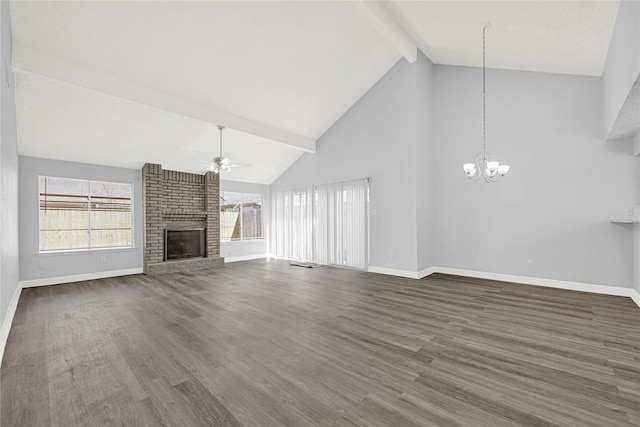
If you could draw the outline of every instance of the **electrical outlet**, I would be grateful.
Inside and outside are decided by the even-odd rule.
[[[100,259],[101,264],[102,263],[106,263],[106,256],[102,256]]]
[[[38,263],[38,269],[40,270],[44,270],[45,268],[44,264],[40,263]]]
[[[529,259],[528,261],[527,259],[527,266],[529,267],[533,267],[533,260]]]

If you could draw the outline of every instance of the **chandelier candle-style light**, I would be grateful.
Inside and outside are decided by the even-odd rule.
[[[491,24],[483,23],[483,149],[482,154],[478,155],[474,163],[466,163],[462,166],[466,175],[472,182],[477,182],[482,176],[487,183],[494,182],[501,180],[508,172],[511,166],[502,164],[486,152],[486,28]]]

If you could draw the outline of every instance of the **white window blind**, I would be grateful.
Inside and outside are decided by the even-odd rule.
[[[283,189],[274,191],[274,208],[275,224],[273,248],[275,255],[279,257],[366,269],[368,262],[368,183],[366,179],[348,181],[294,189]]]
[[[114,183],[43,176],[39,176],[39,248],[41,252],[48,251],[124,247],[132,247],[133,242],[132,223],[132,189],[130,183]]]
[[[254,240],[263,238],[262,225],[262,194],[255,194],[221,191],[220,194],[220,211],[221,241]]]

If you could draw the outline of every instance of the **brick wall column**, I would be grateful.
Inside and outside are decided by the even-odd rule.
[[[142,170],[144,199],[144,272],[148,272],[148,265],[163,262],[163,232],[162,223],[163,175],[161,165],[146,163]]]
[[[220,199],[219,192],[219,174],[212,172],[207,172],[205,176],[205,209],[207,217],[206,223],[207,233],[207,258],[216,258],[220,257],[220,210],[219,203]]]

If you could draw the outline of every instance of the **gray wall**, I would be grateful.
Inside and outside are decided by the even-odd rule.
[[[12,43],[8,2],[4,1],[0,5],[0,28],[1,40],[2,80],[0,84],[0,245],[0,322],[4,321],[8,305],[19,281],[18,192],[18,163],[15,98],[13,75],[11,71],[11,49]],[[8,79],[9,89],[5,86]]]
[[[417,100],[417,116],[416,166],[417,240],[417,270],[420,271],[435,265],[436,213],[436,199],[435,195],[437,190],[435,168],[436,163],[435,156],[435,145],[433,140],[434,130],[434,76],[436,67],[419,51],[417,62]]]
[[[634,243],[634,247],[633,251],[634,255],[633,264],[633,277],[634,279],[633,286],[640,294],[640,224],[633,225]],[[637,170],[636,182],[640,184],[640,162],[640,157],[636,157],[636,172]],[[636,209],[640,209],[640,185],[638,184],[636,199]],[[640,134],[636,137],[640,138]],[[636,218],[638,214],[636,211]]]
[[[109,167],[20,156],[19,160],[20,168],[19,178],[20,240],[20,281],[29,280],[139,268],[143,268],[143,220],[141,170]],[[52,254],[39,254],[39,236],[38,179],[39,175],[117,182],[133,182],[134,214],[134,249],[110,250],[101,250]],[[106,257],[106,263],[100,263],[101,257]]]
[[[431,229],[421,221],[420,232],[417,226],[418,203],[420,203],[420,213],[428,212],[429,208],[424,199],[417,200],[417,191],[425,191],[423,182],[424,170],[420,170],[421,183],[418,189],[417,169],[422,160],[418,158],[418,135],[421,139],[420,144],[426,144],[425,138],[429,131],[429,108],[420,97],[429,93],[429,78],[419,74],[429,72],[433,65],[420,53],[418,62],[411,64],[401,59],[317,141],[317,153],[305,154],[272,184],[272,189],[284,188],[349,180],[371,176],[370,201],[370,252],[371,266],[415,272],[418,267],[418,234],[427,240]],[[429,149],[422,145],[419,155],[427,157]],[[429,257],[428,251],[421,244],[421,251],[425,258]]]
[[[640,1],[621,1],[615,28],[609,48],[606,64],[603,73],[603,84],[604,96],[603,100],[604,136],[608,136],[621,109],[633,85],[640,74]]]
[[[221,242],[221,256],[227,258],[256,255],[265,255],[269,253],[269,235],[271,224],[270,219],[271,205],[270,190],[268,185],[257,184],[226,180],[220,180],[220,191],[229,191],[258,194],[262,194],[263,204],[262,212],[263,218],[263,231],[264,239],[232,242]]]
[[[632,280],[632,235],[628,226],[612,224],[608,220],[618,216],[635,203],[637,191],[636,159],[630,155],[628,141],[604,142],[602,138],[601,79],[551,74],[489,70],[487,76],[487,127],[488,151],[513,167],[506,178],[498,184],[470,183],[463,174],[461,163],[472,161],[481,150],[482,138],[481,69],[439,66],[436,72],[436,125],[438,191],[437,196],[438,213],[436,222],[438,231],[436,266],[615,286],[630,287]],[[527,259],[533,259],[533,267],[526,267]]]
[[[640,293],[640,225],[635,225],[633,233],[634,233],[634,268],[633,266],[634,274],[633,288]]]
[[[371,266],[416,272],[434,266],[630,288],[633,282],[633,234],[628,225],[610,224],[609,219],[619,216],[638,201],[637,159],[630,155],[628,140],[603,142],[602,79],[598,78],[537,73],[489,70],[487,78],[488,150],[513,168],[501,184],[470,183],[463,174],[462,163],[473,161],[482,150],[482,118],[481,69],[432,65],[422,54],[414,65],[401,60],[318,140],[318,153],[304,155],[272,185],[274,189],[371,176]]]

